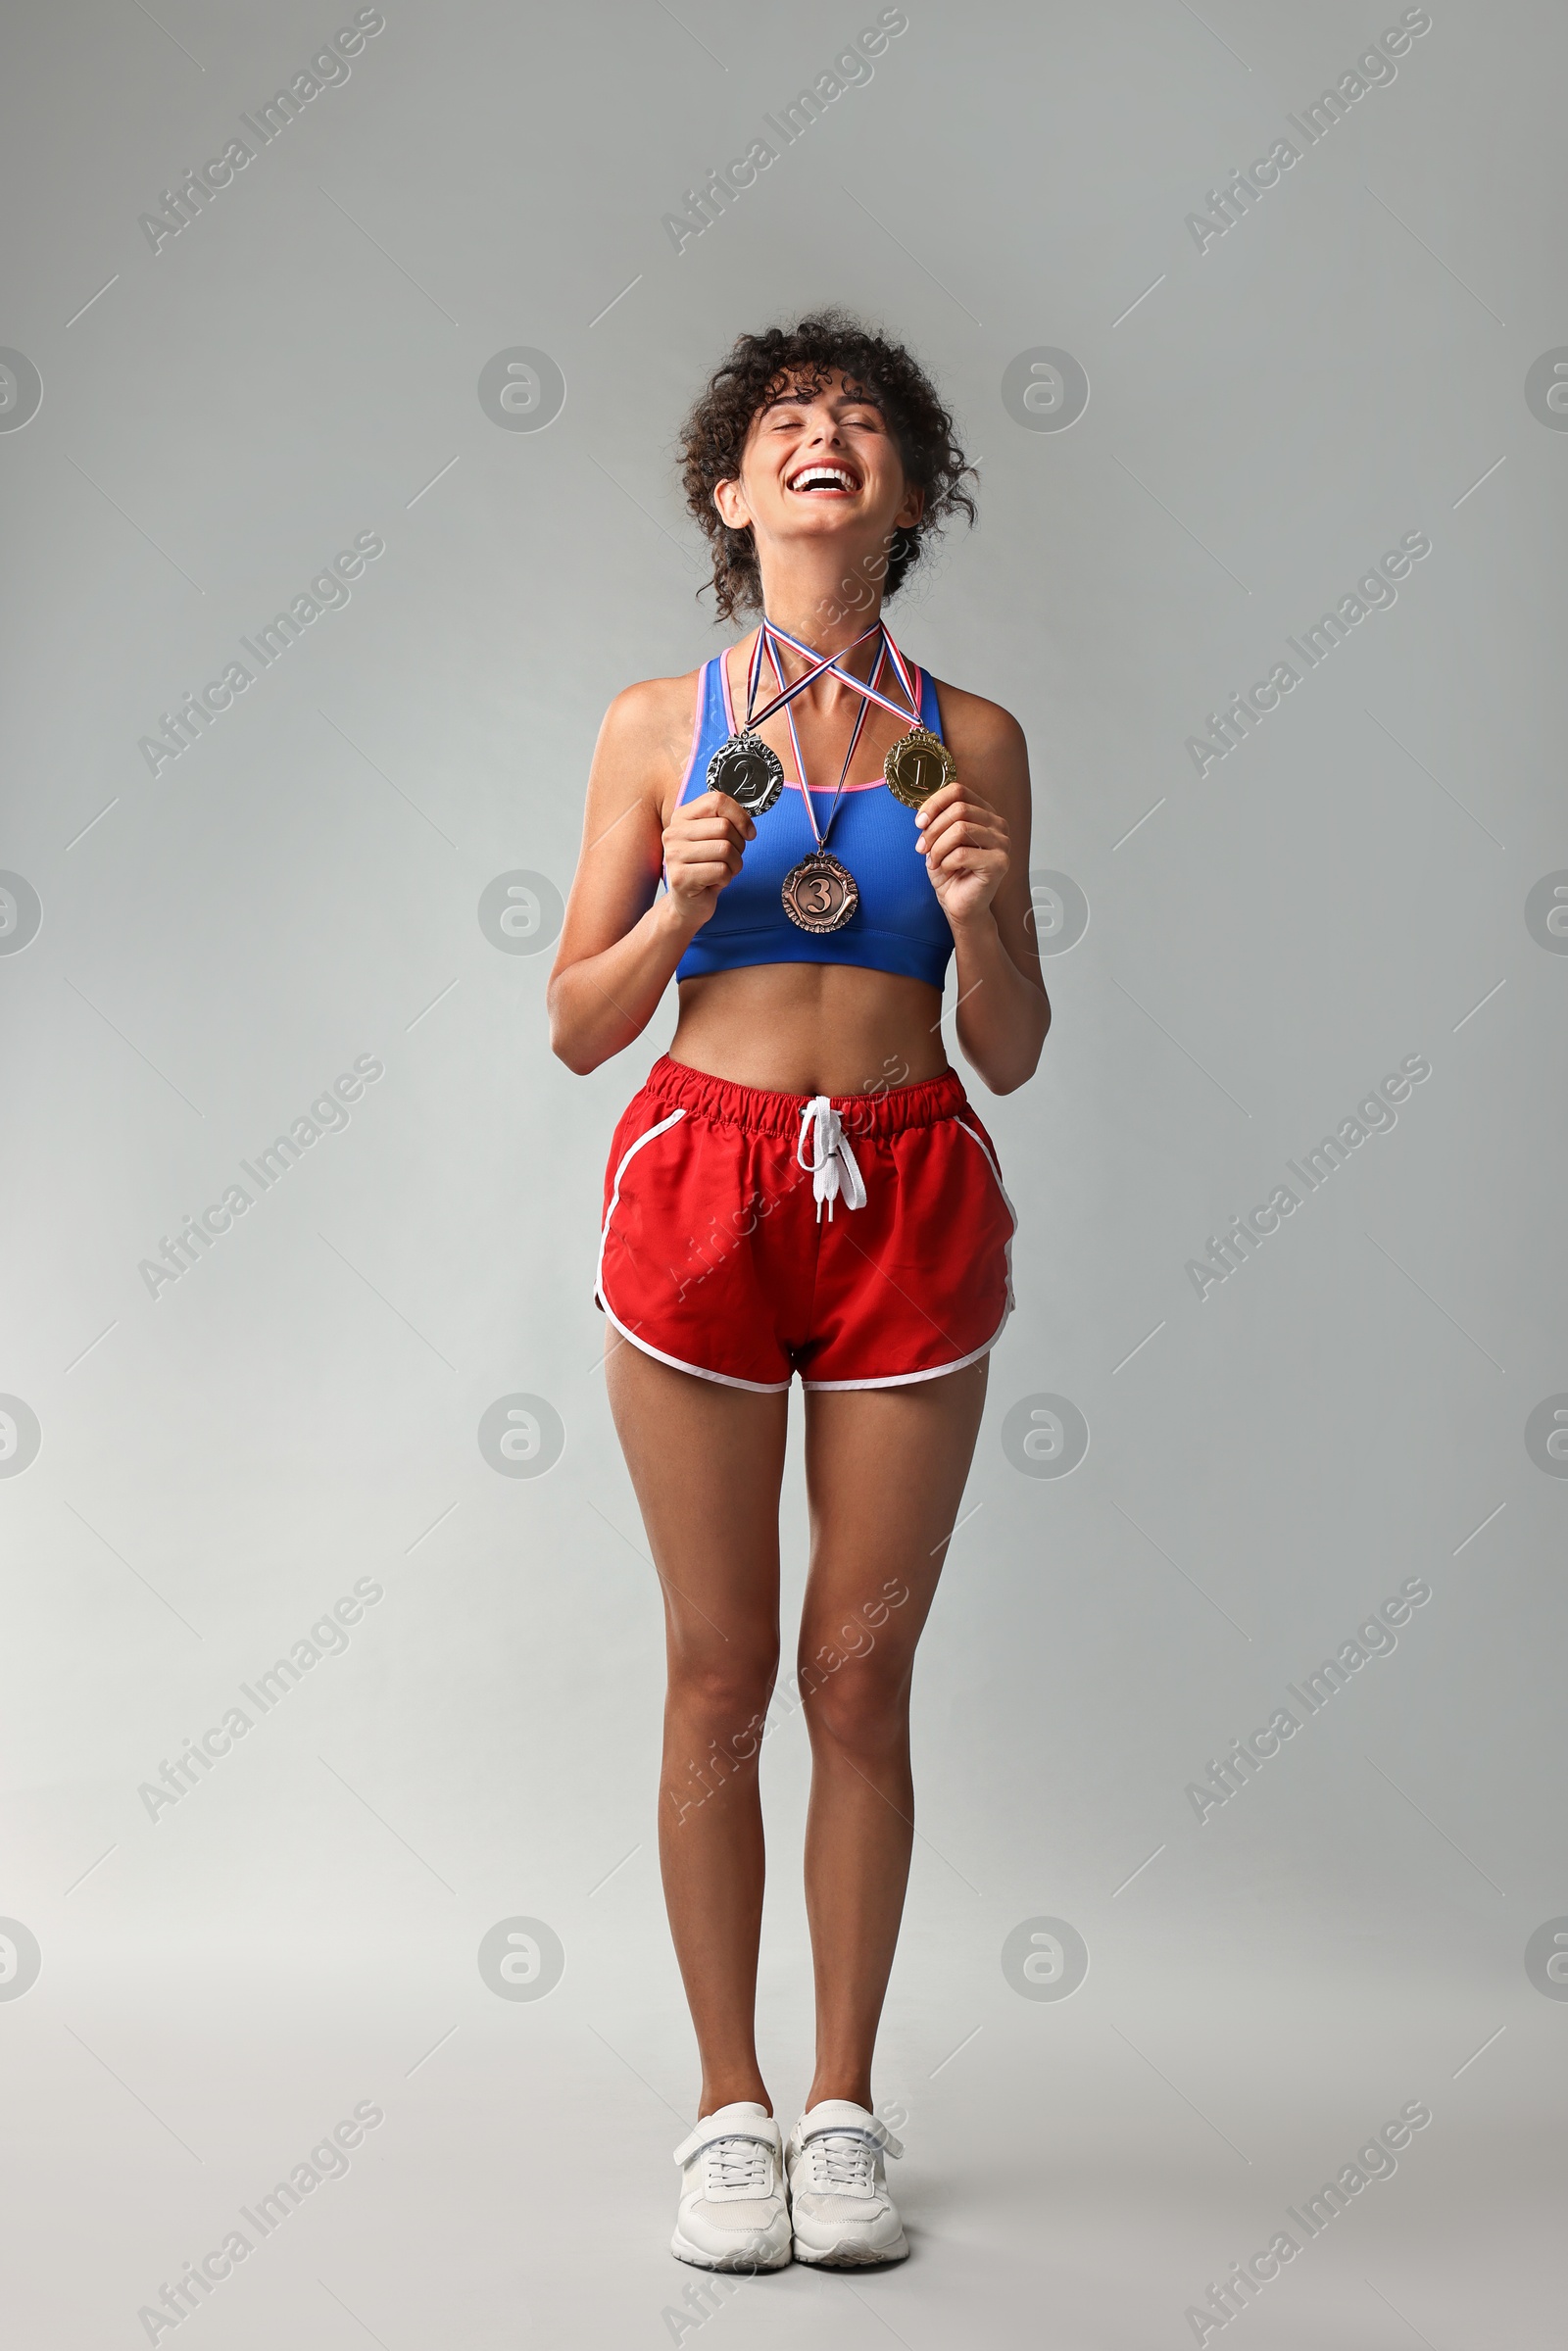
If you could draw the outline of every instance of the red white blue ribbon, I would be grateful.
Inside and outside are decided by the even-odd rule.
[[[764,617],[759,631],[759,651],[764,637],[789,648],[812,664],[810,672],[768,707],[771,711],[827,669],[897,716],[916,725],[920,724],[918,703],[906,664],[884,623],[880,621],[841,654],[824,658]],[[870,685],[841,666],[845,660],[872,634],[880,634],[881,648]],[[890,657],[906,699],[903,707],[875,690],[874,680],[880,673],[884,655]],[[767,649],[782,686],[782,673],[774,643]],[[764,711],[758,723],[770,712]]]
[[[823,658],[763,617],[753,658],[753,694],[764,645],[780,692],[761,716],[784,707],[807,813],[819,851],[824,851],[835,819],[858,743],[872,703],[919,725],[919,708],[907,667],[885,626],[880,620],[842,655]],[[825,824],[818,826],[791,704],[804,687],[828,670],[860,695],[860,704]],[[880,639],[869,681],[860,679],[840,663],[873,633]],[[786,645],[813,664],[805,677],[785,689],[779,647]],[[884,668],[890,658],[906,696],[906,707],[902,708],[877,689]]]
[[[782,639],[812,664],[805,675],[786,688],[775,650],[767,643],[768,637],[780,635],[765,618],[760,627],[749,668],[746,729],[749,733],[795,698],[830,668],[853,684],[861,684],[838,667],[838,663],[877,632],[879,624],[875,624],[842,654],[823,656],[790,638]],[[760,712],[754,713],[756,694],[764,653],[769,657],[780,691]]]

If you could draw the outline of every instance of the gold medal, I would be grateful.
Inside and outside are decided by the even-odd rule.
[[[781,893],[785,911],[793,923],[804,931],[815,934],[833,933],[843,928],[857,913],[860,899],[853,874],[835,857],[819,848],[806,857],[786,874]]]
[[[916,727],[894,743],[886,757],[883,773],[889,789],[898,800],[910,808],[917,808],[927,798],[956,777],[956,763],[945,744],[924,726]]]

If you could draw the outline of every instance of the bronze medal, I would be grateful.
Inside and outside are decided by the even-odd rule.
[[[712,755],[706,772],[707,788],[725,794],[750,814],[762,814],[774,805],[784,786],[784,768],[776,754],[756,734],[748,730],[727,739]]]
[[[787,873],[782,888],[782,901],[787,915],[798,928],[812,934],[833,933],[843,928],[858,910],[859,895],[853,875],[837,858],[820,849],[808,854]]]
[[[898,800],[910,808],[917,808],[927,798],[956,777],[956,763],[945,744],[925,727],[916,727],[897,741],[888,752],[883,772],[889,789]]]

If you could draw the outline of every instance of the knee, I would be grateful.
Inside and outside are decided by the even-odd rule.
[[[802,1665],[801,1684],[807,1690],[806,1718],[813,1746],[836,1750],[856,1759],[872,1763],[902,1751],[907,1738],[909,1676],[906,1666],[868,1659],[849,1659],[832,1672]]]
[[[670,1659],[668,1685],[669,1704],[694,1728],[720,1739],[753,1723],[759,1727],[769,1703],[777,1672],[777,1646],[761,1646],[746,1652],[728,1644],[717,1654],[708,1650],[699,1655],[675,1653]]]

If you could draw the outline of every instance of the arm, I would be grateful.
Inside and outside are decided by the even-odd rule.
[[[1024,1083],[1036,1069],[1052,1015],[1035,945],[1028,876],[1031,805],[1026,745],[1018,723],[996,705],[944,686],[941,691],[945,734],[958,765],[959,778],[926,800],[915,816],[930,880],[954,934],[958,994],[957,1038],[965,1057],[995,1094],[1006,1094]]]
[[[596,748],[588,788],[583,846],[547,992],[553,1052],[575,1072],[585,1075],[636,1039],[651,1019],[686,947],[713,910],[719,891],[739,869],[744,844],[756,834],[751,819],[725,796],[708,792],[662,817],[679,787],[692,716],[692,679],[655,680],[626,690],[610,707]],[[668,891],[658,893],[662,864],[667,874]]]

